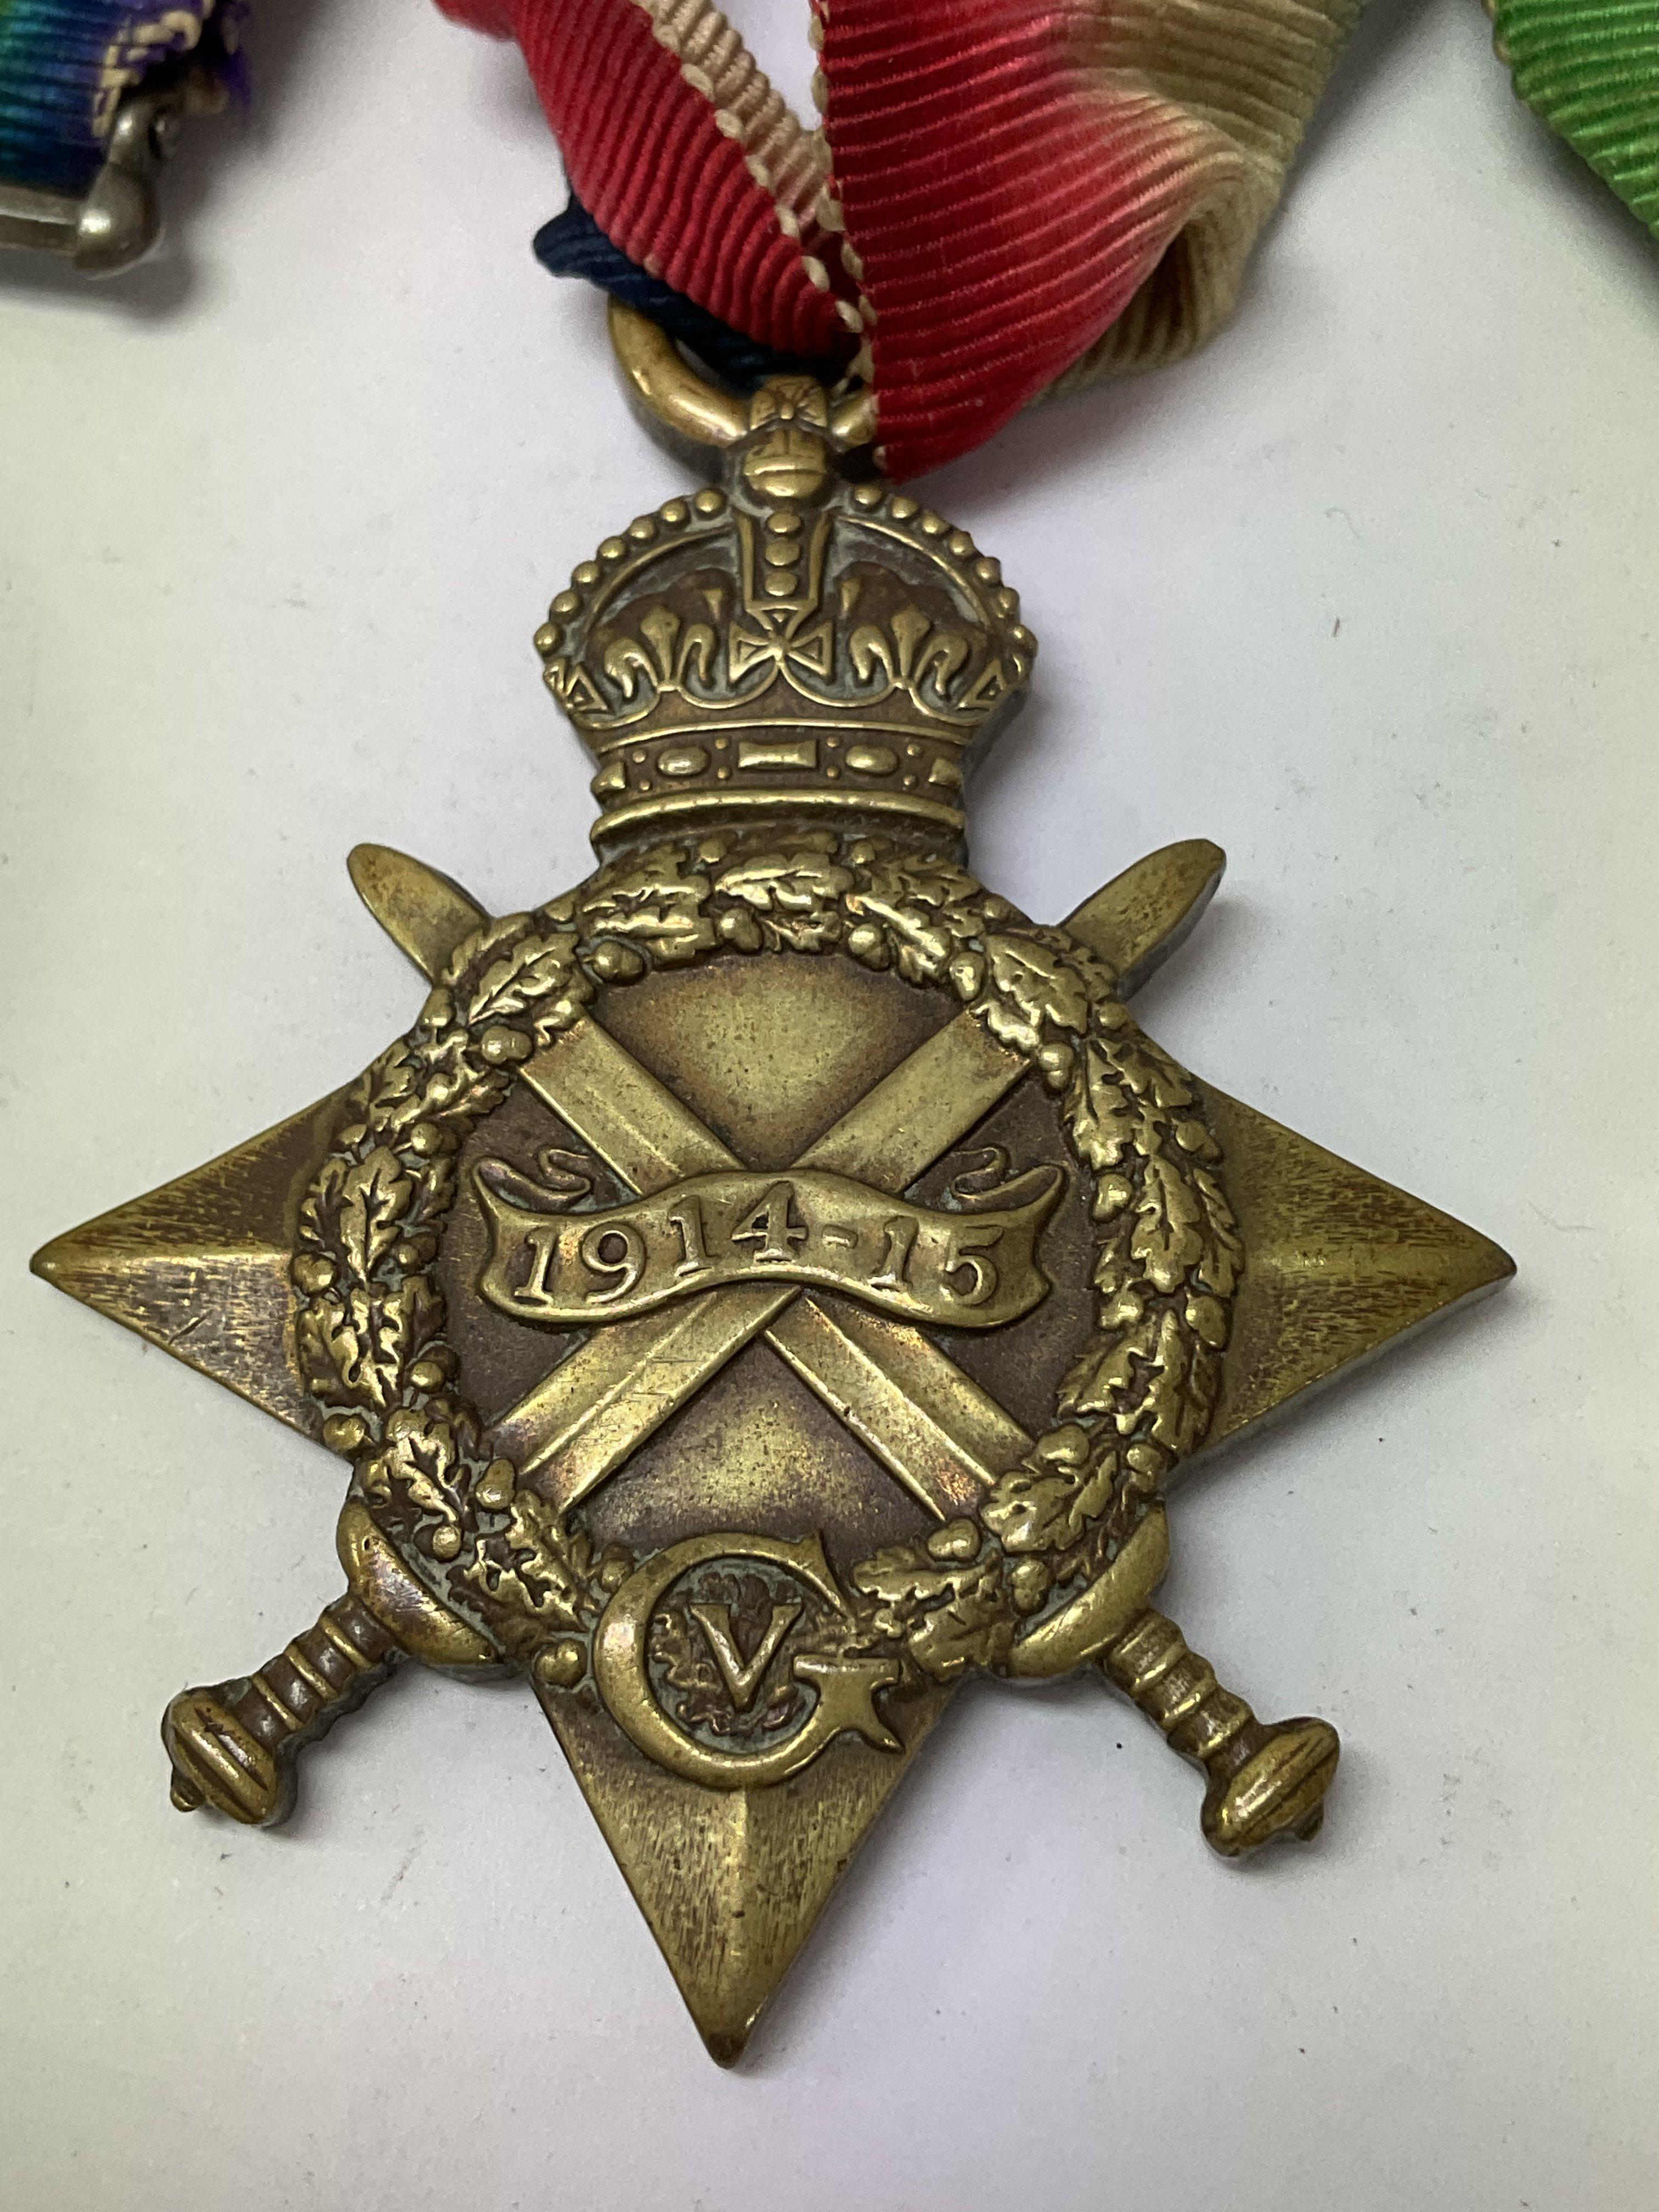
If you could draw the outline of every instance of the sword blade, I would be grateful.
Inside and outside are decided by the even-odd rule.
[[[428,981],[436,981],[461,943],[489,918],[475,900],[453,879],[394,848],[365,843],[354,848],[346,862],[351,881],[366,907],[397,945]]]
[[[1224,851],[1206,839],[1174,843],[1143,857],[1085,900],[1060,927],[1104,957],[1117,973],[1119,995],[1127,1001],[1195,929],[1221,881],[1226,863]]]

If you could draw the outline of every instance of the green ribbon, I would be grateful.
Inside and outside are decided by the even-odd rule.
[[[1496,0],[1492,9],[1496,52],[1510,69],[1518,96],[1577,152],[1647,227],[1659,237],[1659,0]]]

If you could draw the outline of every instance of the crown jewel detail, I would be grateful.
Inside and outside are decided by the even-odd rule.
[[[1036,646],[996,562],[979,553],[970,537],[884,481],[849,483],[828,471],[812,414],[795,394],[773,387],[728,469],[728,489],[707,488],[639,518],[577,568],[536,636],[548,686],[600,765],[592,787],[605,810],[593,833],[596,844],[665,816],[702,817],[772,804],[899,815],[959,837],[963,757],[1023,696]]]

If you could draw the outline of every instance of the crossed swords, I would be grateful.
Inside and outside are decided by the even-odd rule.
[[[889,1472],[941,1522],[973,1514],[981,1492],[1031,1448],[1029,1432],[921,1331],[832,1294],[772,1284],[726,1286],[597,1330],[493,1425],[493,1447],[561,1512],[584,1500],[742,1349],[761,1336]],[[1208,1778],[1202,1831],[1223,1856],[1237,1856],[1281,1833],[1316,1834],[1338,1751],[1334,1731],[1316,1719],[1263,1725],[1161,1613],[1145,1607],[1093,1661]],[[173,1801],[187,1810],[206,1799],[250,1824],[281,1819],[293,1802],[293,1755],[388,1674],[401,1653],[386,1626],[350,1595],[246,1683],[185,1692],[170,1705],[162,1732],[175,1765]],[[964,1011],[921,1046],[799,1156],[793,1167],[841,1172],[896,1196],[947,1152],[1027,1073],[1030,1066]],[[520,1067],[520,1079],[633,1193],[645,1196],[691,1175],[746,1165],[590,1014]],[[1088,900],[1063,926],[1112,961],[1127,998],[1191,931],[1220,879],[1222,855],[1201,840],[1153,854]],[[359,847],[349,860],[353,880],[371,912],[430,981],[487,915],[451,880],[386,848]]]

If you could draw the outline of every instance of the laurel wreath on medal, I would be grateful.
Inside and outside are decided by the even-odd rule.
[[[1051,1427],[985,1493],[977,1511],[854,1567],[844,1648],[890,1653],[934,1681],[1006,1665],[1017,1638],[1105,1572],[1176,1464],[1202,1441],[1214,1407],[1242,1248],[1218,1174],[1220,1153],[1193,1081],[1141,1034],[1121,1003],[1110,967],[1063,932],[1031,924],[962,869],[884,839],[822,832],[672,841],[607,865],[575,893],[483,928],[459,948],[413,1030],[377,1060],[356,1085],[300,1209],[295,1258],[295,1344],[309,1387],[325,1410],[324,1440],[354,1462],[353,1492],[428,1589],[519,1665],[556,1651],[554,1679],[572,1687],[587,1674],[586,1638],[635,1560],[622,1547],[595,1547],[577,1510],[561,1516],[487,1449],[481,1417],[459,1390],[433,1264],[455,1188],[458,1146],[508,1092],[518,1065],[579,1021],[599,989],[725,953],[839,951],[915,986],[948,990],[1041,1075],[1087,1179],[1096,1237],[1094,1330],[1062,1381]]]

